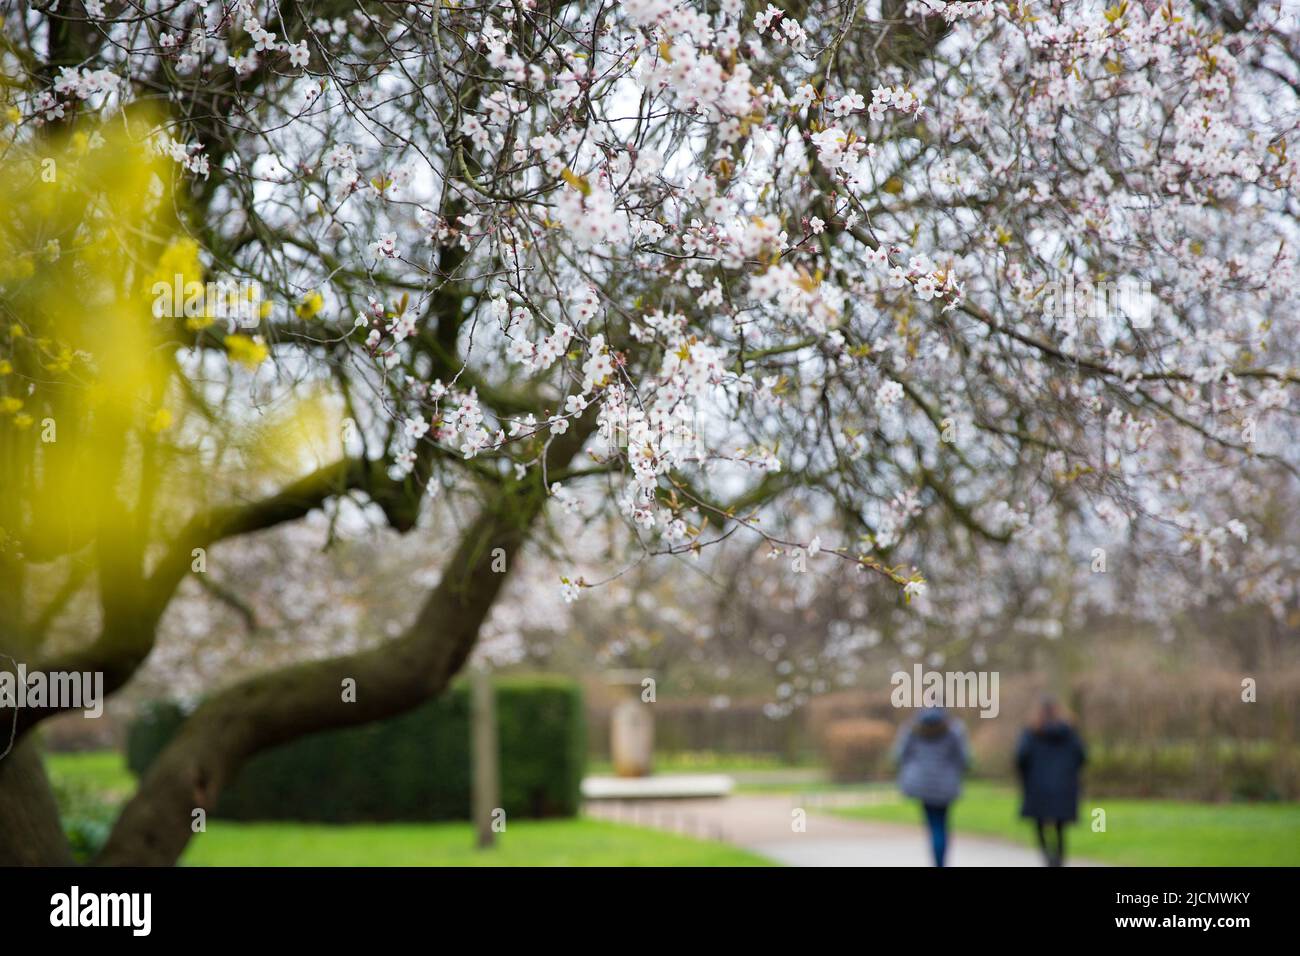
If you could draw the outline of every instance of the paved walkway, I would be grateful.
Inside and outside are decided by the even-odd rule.
[[[587,803],[585,812],[591,817],[641,825],[731,843],[788,866],[931,866],[927,839],[922,827],[880,823],[841,818],[823,813],[828,801],[794,795],[740,794],[720,799],[605,801]],[[1030,848],[995,839],[957,833],[950,836],[948,865],[984,867],[1042,866],[1039,854]],[[806,826],[801,833],[792,827],[796,810],[803,810]],[[1096,865],[1082,861],[1072,861],[1072,865]]]

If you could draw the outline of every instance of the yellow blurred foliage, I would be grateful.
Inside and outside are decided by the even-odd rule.
[[[31,553],[59,554],[75,549],[96,535],[128,540],[143,530],[130,514],[160,470],[146,465],[146,449],[171,423],[172,411],[160,416],[171,371],[170,327],[154,318],[150,288],[159,277],[203,280],[198,243],[183,235],[171,186],[173,167],[147,143],[157,117],[137,112],[110,120],[91,137],[83,132],[14,140],[0,155],[0,329],[0,408],[12,409],[0,422],[0,465],[9,502],[0,509],[0,529]]]
[[[320,312],[324,305],[323,295],[318,290],[313,290],[305,295],[296,307],[295,311],[298,317],[304,319],[312,319]]]
[[[246,432],[242,443],[247,467],[259,476],[294,477],[339,459],[343,452],[342,435],[342,412],[339,402],[323,384],[304,386],[293,397]]]
[[[252,337],[242,334],[231,334],[224,337],[224,343],[231,361],[244,365],[253,369],[269,356],[269,350],[260,337]]]
[[[76,552],[96,541],[114,560],[141,562],[148,542],[166,538],[206,500],[245,496],[254,489],[336,460],[342,453],[340,404],[325,382],[302,385],[270,398],[254,384],[255,404],[199,409],[194,400],[220,394],[207,383],[203,360],[185,352],[199,336],[206,351],[221,346],[231,364],[256,371],[270,358],[270,346],[261,335],[210,331],[218,301],[206,290],[200,312],[188,310],[189,285],[205,286],[204,250],[184,229],[185,204],[170,186],[177,167],[149,145],[158,117],[137,112],[118,116],[90,133],[16,137],[0,155],[0,552],[40,561]],[[298,306],[298,314],[310,319],[325,305],[321,292],[312,292]],[[242,289],[219,295],[254,297]]]

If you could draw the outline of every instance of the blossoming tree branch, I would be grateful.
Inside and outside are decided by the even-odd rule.
[[[191,837],[190,823],[253,754],[308,733],[390,717],[439,694],[465,662],[523,544],[555,512],[618,518],[627,528],[620,565],[748,542],[773,556],[773,574],[834,560],[889,588],[911,609],[943,587],[908,541],[926,523],[951,528],[933,565],[960,576],[954,549],[1056,549],[1062,534],[1123,533],[1131,544],[1218,575],[1251,600],[1282,609],[1296,588],[1284,548],[1251,532],[1256,483],[1295,481],[1297,119],[1300,100],[1300,25],[1279,3],[845,1],[771,5],[743,0],[410,0],[135,0],[10,4],[0,35],[0,468],[0,649],[31,668],[102,671],[112,692],[145,663],[176,591],[220,562],[222,543],[357,501],[372,518],[409,532],[436,498],[461,517],[439,579],[404,632],[361,651],[266,671],[206,697],[140,784],[101,854],[102,863],[174,863]],[[29,733],[58,707],[0,711],[16,742],[0,768],[0,861],[60,861],[68,854]],[[601,600],[600,589],[558,555],[552,580],[567,600]],[[57,621],[89,596],[93,634],[56,642]]]

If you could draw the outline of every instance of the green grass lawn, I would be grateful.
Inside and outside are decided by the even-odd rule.
[[[182,861],[189,865],[399,865],[596,866],[600,865],[725,866],[762,865],[767,861],[729,846],[606,821],[572,820],[511,822],[494,851],[477,852],[468,823],[362,825],[248,824],[209,819],[208,832],[195,838]],[[1067,835],[1071,854],[1117,865],[1300,865],[1300,803],[1211,804],[1156,800],[1092,798],[1081,804],[1081,820]],[[90,838],[104,835],[118,804],[132,793],[136,782],[115,751],[46,755],[46,763],[67,818]],[[1034,842],[1030,823],[1018,819],[1018,798],[1011,788],[974,781],[952,811],[956,830],[998,836],[1026,844]],[[871,788],[881,802],[832,811],[851,817],[917,825],[920,809],[883,786]],[[845,788],[817,780],[781,785],[778,781],[753,785],[754,789],[823,792]],[[1095,806],[1106,810],[1106,832],[1092,832],[1089,814]],[[673,771],[696,770],[722,763],[697,759],[672,766]],[[728,770],[767,770],[772,766],[736,760]]]
[[[1069,854],[1117,865],[1186,866],[1300,866],[1300,803],[1215,804],[1143,799],[1087,798],[1080,804],[1080,822],[1066,832]],[[998,836],[1028,844],[1034,843],[1032,824],[1018,817],[1018,797],[1013,789],[979,782],[969,784],[951,812],[955,830]],[[854,818],[914,824],[920,821],[920,811],[914,802],[898,797],[881,803],[841,809],[834,812]],[[1090,826],[1093,808],[1105,809],[1106,832],[1094,832]]]
[[[814,761],[808,760],[792,763],[770,754],[738,754],[709,751],[656,752],[653,762],[654,773],[699,773],[761,771],[776,771],[796,769],[813,769],[819,767]],[[614,773],[612,763],[606,760],[588,761],[587,772],[593,775],[608,775]]]
[[[735,792],[769,793],[810,792],[862,789],[862,784],[843,785],[830,783],[825,778],[825,770],[810,758],[792,762],[771,754],[733,754],[710,751],[657,752],[652,763],[655,774],[691,774],[718,773],[734,776]],[[587,768],[588,774],[608,776],[614,774],[614,767],[607,761],[590,761]]]
[[[510,822],[493,850],[477,851],[470,823],[331,825],[271,823],[238,823],[209,818],[206,832],[194,837],[181,862],[195,866],[770,866],[765,859],[726,845],[628,825],[586,819]],[[45,756],[47,770],[59,798],[74,845],[90,850],[90,844],[102,842],[118,806],[134,792],[136,780],[117,751],[49,754]]]
[[[349,825],[254,824],[209,820],[207,832],[194,837],[182,860],[185,865],[200,866],[768,866],[767,860],[730,846],[607,821],[578,819],[508,823],[506,832],[498,835],[497,846],[489,850],[475,849],[473,827],[470,823]]]
[[[136,779],[126,765],[124,756],[116,750],[61,753],[46,753],[44,758],[47,771],[55,785],[64,784],[74,786],[109,797],[124,799],[135,791]]]

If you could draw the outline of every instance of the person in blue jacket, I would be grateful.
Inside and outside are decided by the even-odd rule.
[[[1064,866],[1065,849],[1064,826],[1077,820],[1081,770],[1086,761],[1086,752],[1080,736],[1066,720],[1054,698],[1044,697],[1040,703],[1034,726],[1023,731],[1017,748],[1016,765],[1023,791],[1021,816],[1035,821],[1039,844],[1048,866]]]
[[[965,729],[959,720],[950,717],[940,708],[928,708],[901,729],[894,750],[899,772],[898,781],[902,793],[921,802],[931,841],[935,866],[944,867],[947,847],[947,819],[950,805],[960,794],[962,776],[970,761]]]

